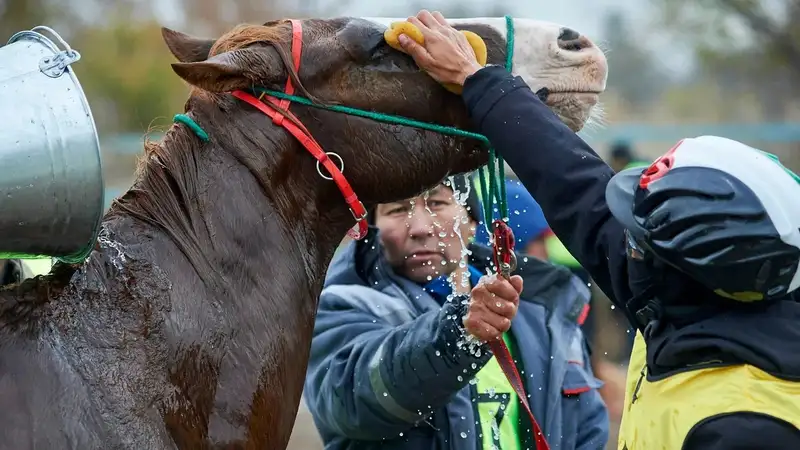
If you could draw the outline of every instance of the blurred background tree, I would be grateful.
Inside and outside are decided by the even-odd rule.
[[[675,38],[690,43],[696,52],[698,65],[697,77],[707,80],[712,79],[716,88],[729,96],[748,95],[761,110],[765,118],[774,120],[784,118],[790,106],[796,103],[800,97],[800,39],[800,2],[796,0],[655,0],[663,19],[663,25],[674,34]]]
[[[638,33],[631,29],[629,19],[619,10],[610,10],[603,19],[603,41],[601,45],[607,53],[607,57],[610,69],[607,84],[607,89],[620,95],[624,100],[628,108],[634,113],[639,113],[647,108],[662,95],[669,81],[663,70],[654,59],[652,49],[643,46],[642,41],[637,38]]]

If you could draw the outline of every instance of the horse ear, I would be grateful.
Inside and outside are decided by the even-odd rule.
[[[172,67],[176,74],[192,85],[211,92],[229,92],[234,90],[248,88],[254,85],[271,85],[277,82],[283,74],[274,72],[276,67],[280,67],[279,58],[276,52],[263,48],[245,48],[231,51],[216,55],[204,61],[197,62],[173,63]]]
[[[199,62],[207,59],[211,49],[216,40],[199,38],[164,27],[161,30],[163,38],[171,53],[175,56],[178,61],[186,63],[189,62]]]

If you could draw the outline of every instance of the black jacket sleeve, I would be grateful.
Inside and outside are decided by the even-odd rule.
[[[549,225],[571,253],[591,275],[594,280],[613,302],[625,310],[623,303],[630,298],[627,273],[623,227],[612,216],[605,201],[605,187],[614,173],[582,139],[565,125],[534,93],[521,78],[512,76],[502,67],[491,66],[480,70],[465,81],[463,96],[475,127],[484,134],[541,206]]]
[[[800,431],[793,425],[773,417],[751,412],[739,412],[715,417],[702,422],[693,428],[685,440],[682,450],[777,450],[800,449]]]

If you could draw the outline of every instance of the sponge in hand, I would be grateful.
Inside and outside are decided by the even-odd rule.
[[[419,44],[424,46],[424,37],[420,30],[413,24],[406,21],[392,23],[390,27],[384,32],[384,37],[389,46],[400,51],[404,51],[398,39],[401,34],[405,34]],[[461,31],[465,36],[473,49],[475,53],[477,61],[482,67],[487,63],[487,50],[486,45],[482,38],[474,32],[468,31]],[[462,93],[462,86],[446,83],[442,85],[451,92],[458,94]]]

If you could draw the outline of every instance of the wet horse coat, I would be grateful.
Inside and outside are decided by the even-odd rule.
[[[354,221],[335,186],[318,176],[312,159],[294,139],[251,107],[233,98],[228,92],[257,85],[281,90],[288,75],[302,93],[322,101],[405,116],[418,120],[467,128],[470,124],[458,97],[450,94],[417,69],[410,58],[388,48],[382,37],[382,19],[303,20],[306,33],[300,74],[291,71],[289,25],[284,22],[240,27],[216,40],[197,39],[165,29],[166,44],[180,62],[172,65],[178,75],[195,87],[186,105],[187,113],[208,132],[211,141],[204,143],[182,124],[172,128],[161,143],[148,143],[135,184],[106,214],[96,248],[83,265],[56,265],[50,275],[0,290],[0,449],[52,448],[101,449],[221,448],[282,449],[288,442],[302,390],[317,299],[328,264],[339,241]],[[438,183],[446,174],[471,170],[486,161],[486,154],[470,141],[295,105],[290,107],[326,151],[336,151],[345,160],[345,175],[367,205],[408,197]],[[576,130],[584,123],[605,82],[605,58],[585,37],[565,33],[559,26],[532,21],[517,21],[516,71],[536,89],[546,87],[553,93],[547,101]],[[489,50],[489,63],[503,64],[505,40],[501,19],[472,19],[461,24],[483,37]]]

